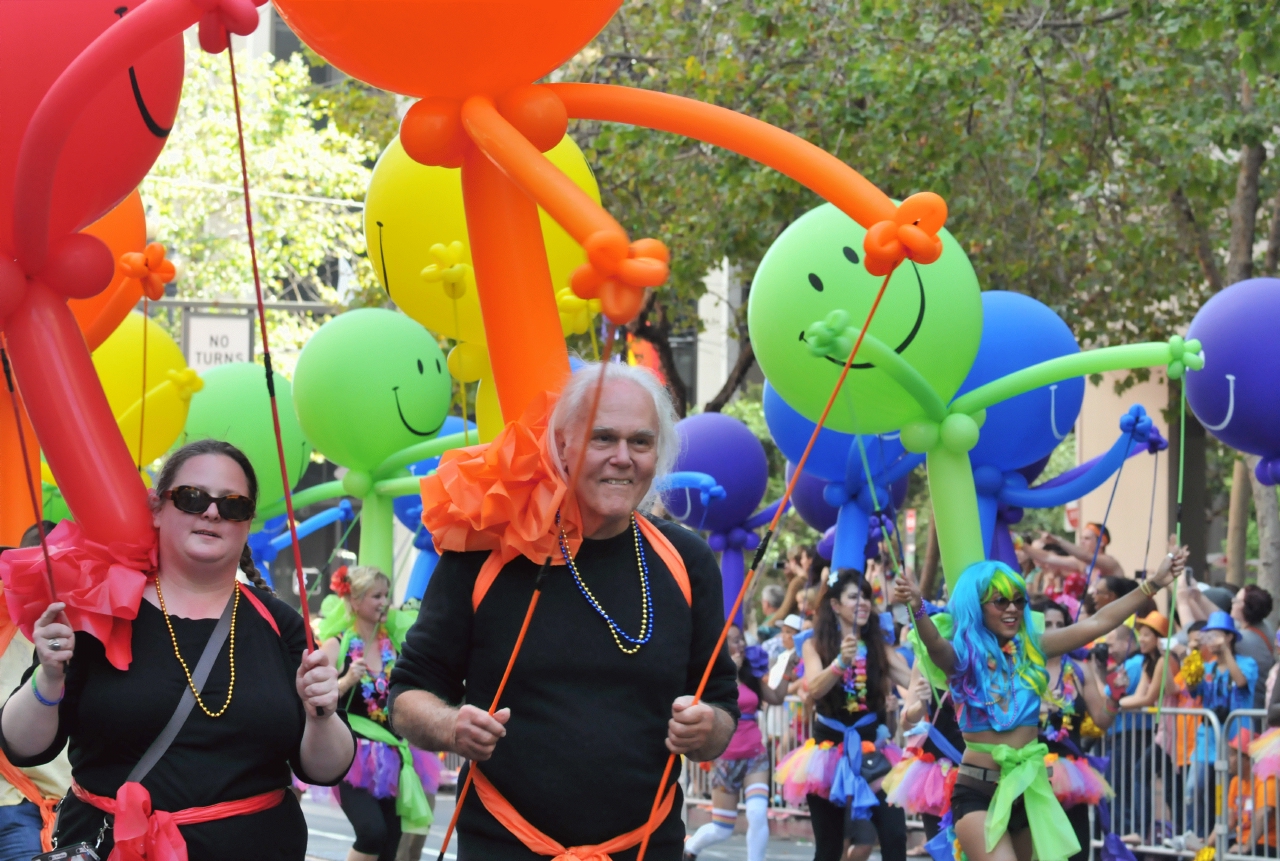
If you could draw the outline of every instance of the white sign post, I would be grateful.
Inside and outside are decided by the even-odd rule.
[[[201,314],[189,313],[184,315],[186,356],[189,367],[199,373],[222,364],[250,362],[254,359],[253,316],[236,314]]]

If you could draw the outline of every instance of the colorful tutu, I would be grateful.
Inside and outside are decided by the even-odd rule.
[[[884,779],[882,787],[886,794],[888,803],[902,808],[912,815],[926,814],[939,817],[943,816],[950,807],[950,791],[958,772],[954,764],[944,758],[936,758],[928,752],[921,751],[901,760]]]
[[[1113,796],[1113,792],[1106,780],[1086,759],[1050,754],[1045,757],[1046,766],[1052,767],[1050,782],[1056,797],[1064,809],[1080,804],[1095,806],[1102,800]]]
[[[828,797],[836,769],[842,754],[842,746],[829,741],[818,743],[811,737],[804,745],[788,754],[778,765],[775,778],[782,790],[782,794],[787,803],[797,805],[804,803],[807,794],[816,794],[823,798]]]
[[[400,755],[396,747],[357,736],[357,751],[351,766],[343,781],[349,785],[369,791],[376,798],[397,797],[401,765]],[[432,795],[439,791],[442,763],[437,754],[412,748],[415,769],[427,795]],[[302,783],[295,776],[294,781],[295,787],[308,790],[315,800],[327,800],[325,796],[330,795],[336,802],[338,792],[336,787],[312,786]]]
[[[1274,728],[1258,736],[1249,744],[1248,751],[1252,761],[1252,776],[1256,779],[1265,779],[1280,776],[1280,728]]]

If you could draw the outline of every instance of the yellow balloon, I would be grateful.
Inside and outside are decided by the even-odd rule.
[[[148,464],[166,452],[179,437],[185,424],[191,395],[203,386],[199,376],[187,366],[181,351],[168,333],[153,320],[133,311],[120,325],[91,355],[108,401],[134,462]],[[144,325],[146,334],[146,373],[143,377],[143,339]],[[140,430],[143,430],[141,458],[138,453]],[[142,397],[145,383],[145,403]]]
[[[369,257],[382,284],[398,307],[431,331],[453,339],[484,344],[485,338],[475,286],[462,195],[460,169],[424,166],[407,157],[397,137],[384,151],[375,168],[366,194],[365,233]],[[587,261],[583,249],[540,208],[539,213],[554,290],[567,287],[573,270]],[[545,155],[595,201],[600,202],[599,187],[578,146],[567,136]],[[465,267],[450,274],[448,270],[458,265]],[[461,292],[454,300],[449,292]]]

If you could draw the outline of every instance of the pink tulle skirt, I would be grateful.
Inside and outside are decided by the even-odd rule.
[[[1096,805],[1104,798],[1113,797],[1113,792],[1105,778],[1084,759],[1064,756],[1055,757],[1051,753],[1046,759],[1046,765],[1052,768],[1050,782],[1056,797],[1065,809],[1079,804]]]
[[[829,741],[820,743],[810,738],[804,745],[792,751],[777,766],[775,779],[781,787],[783,796],[788,804],[797,805],[804,803],[806,794],[816,794],[823,798],[828,797],[836,769],[842,754],[842,746]]]
[[[1263,780],[1280,776],[1280,728],[1273,728],[1255,738],[1248,746],[1248,753],[1252,761],[1252,778]]]
[[[398,795],[401,761],[398,749],[389,745],[357,736],[357,748],[355,758],[343,781],[349,785],[369,791],[376,798],[394,797]],[[442,764],[437,754],[412,748],[414,769],[421,781],[425,792],[429,795],[435,794],[439,789]],[[310,791],[312,797],[322,801],[327,794],[337,801],[337,787],[320,787],[302,783],[294,777],[294,787]]]
[[[951,788],[957,767],[946,758],[935,758],[928,753],[922,752],[902,759],[885,778],[882,785],[889,804],[901,807],[912,815],[926,814],[941,817],[949,809]]]

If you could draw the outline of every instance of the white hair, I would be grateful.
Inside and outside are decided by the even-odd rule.
[[[604,380],[606,385],[621,381],[631,382],[643,390],[652,400],[658,422],[656,442],[656,466],[652,484],[641,503],[642,507],[648,506],[657,495],[656,489],[664,476],[671,472],[679,454],[680,439],[675,429],[677,417],[673,402],[667,390],[655,374],[646,368],[615,362],[604,364]],[[557,464],[562,477],[568,478],[567,466],[560,458],[557,436],[580,426],[586,419],[595,388],[600,378],[602,363],[585,361],[577,371],[573,373],[561,392],[548,423],[547,444],[553,462]]]

